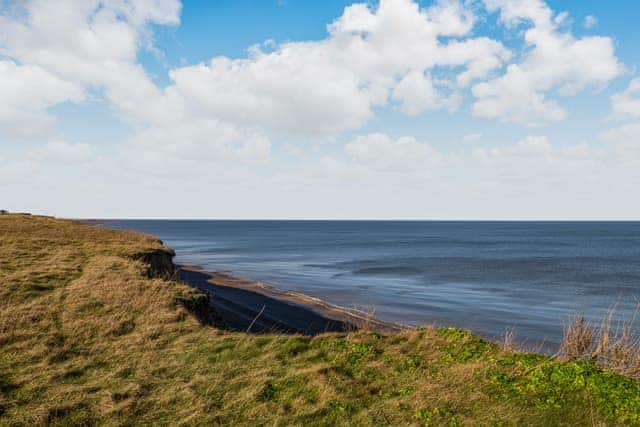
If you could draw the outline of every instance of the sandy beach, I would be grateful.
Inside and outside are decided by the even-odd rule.
[[[228,329],[258,333],[268,332],[289,333],[298,333],[312,335],[325,332],[339,332],[361,328],[381,333],[396,333],[409,328],[402,325],[381,321],[366,313],[333,305],[317,298],[298,293],[283,291],[261,282],[232,275],[225,272],[208,272],[198,267],[181,265],[179,272],[180,279],[191,286],[211,296],[210,303],[220,315]]]

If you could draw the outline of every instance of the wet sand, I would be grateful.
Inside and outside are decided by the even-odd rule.
[[[296,333],[312,335],[325,332],[340,332],[363,328],[377,333],[396,333],[409,328],[405,326],[381,321],[365,313],[336,306],[316,298],[302,294],[280,290],[261,282],[231,275],[225,272],[207,272],[197,267],[182,265],[179,271],[179,279],[211,296],[210,303],[222,318],[227,328],[232,330],[259,333]]]

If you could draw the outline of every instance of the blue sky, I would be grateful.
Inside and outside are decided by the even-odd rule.
[[[321,2],[311,2],[304,0],[268,1],[234,0],[214,1],[199,0],[184,2],[181,16],[182,26],[162,32],[158,40],[171,63],[178,64],[181,57],[193,62],[208,60],[212,55],[243,56],[248,46],[269,39],[279,41],[320,39],[327,36],[326,26],[341,15],[345,7],[355,3],[351,1],[328,0]],[[597,0],[557,0],[546,2],[554,11],[570,11],[578,34],[593,33],[611,36],[617,39],[619,52],[630,60],[640,60],[640,54],[634,46],[639,31],[636,24],[629,18],[640,13],[640,3],[629,1],[605,2]],[[596,16],[599,24],[592,30],[583,30],[580,25],[583,19],[590,15]],[[502,29],[488,28],[489,32],[497,35],[503,33]],[[424,0],[417,3],[428,7],[434,1]]]
[[[637,78],[639,31],[633,18],[640,15],[640,5],[635,2],[512,0],[387,0],[376,2],[279,0],[269,1],[90,0],[53,3],[0,1],[0,98],[5,100],[0,116],[0,207],[73,217],[514,219],[639,219],[640,207],[634,189],[640,182],[640,82]]]

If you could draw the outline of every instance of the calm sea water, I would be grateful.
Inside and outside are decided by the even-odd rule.
[[[377,317],[410,325],[435,324],[464,327],[495,339],[512,328],[520,340],[557,342],[561,336],[562,326],[574,311],[583,311],[590,317],[599,319],[612,305],[617,304],[617,314],[631,318],[640,299],[640,222],[450,222],[376,221],[215,221],[128,220],[107,222],[107,226],[139,230],[154,234],[176,250],[178,263],[199,265],[211,271],[225,271],[267,282],[279,288],[305,293],[341,306],[375,310]]]

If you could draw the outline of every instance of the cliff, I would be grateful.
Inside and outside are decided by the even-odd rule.
[[[206,297],[174,279],[173,252],[152,236],[48,218],[4,215],[0,216],[0,425],[527,425],[631,425],[640,423],[640,386],[634,380],[606,371],[588,360],[564,362],[538,355],[508,350],[459,329],[426,327],[390,335],[355,330],[309,336],[299,334],[230,332],[219,327]]]

